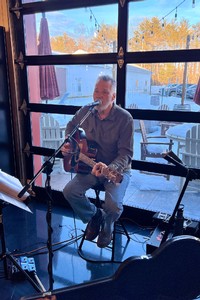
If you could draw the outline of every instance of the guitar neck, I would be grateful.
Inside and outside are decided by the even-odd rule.
[[[79,160],[80,160],[91,167],[95,167],[93,166],[97,163],[91,159],[84,154],[80,152],[79,156]]]
[[[104,176],[109,180],[116,184],[120,183],[122,181],[123,177],[124,176],[114,170],[112,170],[108,168],[102,168],[101,172],[103,176]],[[93,168],[95,166],[96,162],[90,158],[88,157],[84,154],[80,152],[79,155],[79,160],[80,160],[86,164]]]

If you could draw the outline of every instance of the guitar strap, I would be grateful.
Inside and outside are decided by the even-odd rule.
[[[74,170],[75,172],[75,167],[76,167],[79,160],[79,156],[80,150],[79,146],[76,140],[73,137],[73,140],[72,138],[70,142],[72,147],[72,149],[71,150],[73,154],[72,155],[70,160],[70,164],[73,171]]]

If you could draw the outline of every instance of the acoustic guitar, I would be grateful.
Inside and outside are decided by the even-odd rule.
[[[91,141],[87,142],[84,130],[80,127],[73,136],[70,142],[71,146],[71,150],[69,154],[65,156],[64,157],[63,161],[64,165],[64,169],[66,172],[79,173],[87,173],[91,172],[92,169],[96,163],[95,159],[97,152],[96,143],[92,142]],[[117,171],[112,169],[108,167],[104,168],[102,168],[101,172],[104,177],[115,184],[120,184],[123,178],[123,175]]]

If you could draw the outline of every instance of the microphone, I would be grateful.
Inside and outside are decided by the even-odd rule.
[[[101,100],[97,100],[93,102],[86,105],[88,107],[94,107],[99,105],[103,102]]]

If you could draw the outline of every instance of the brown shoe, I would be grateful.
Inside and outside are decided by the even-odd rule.
[[[98,235],[100,230],[101,225],[103,221],[103,217],[102,210],[98,208],[96,213],[88,223],[85,232],[85,239],[91,241],[95,239]]]
[[[104,230],[105,229],[102,229],[99,234],[97,241],[97,246],[100,248],[104,248],[108,246],[111,242],[112,238],[112,233]]]

